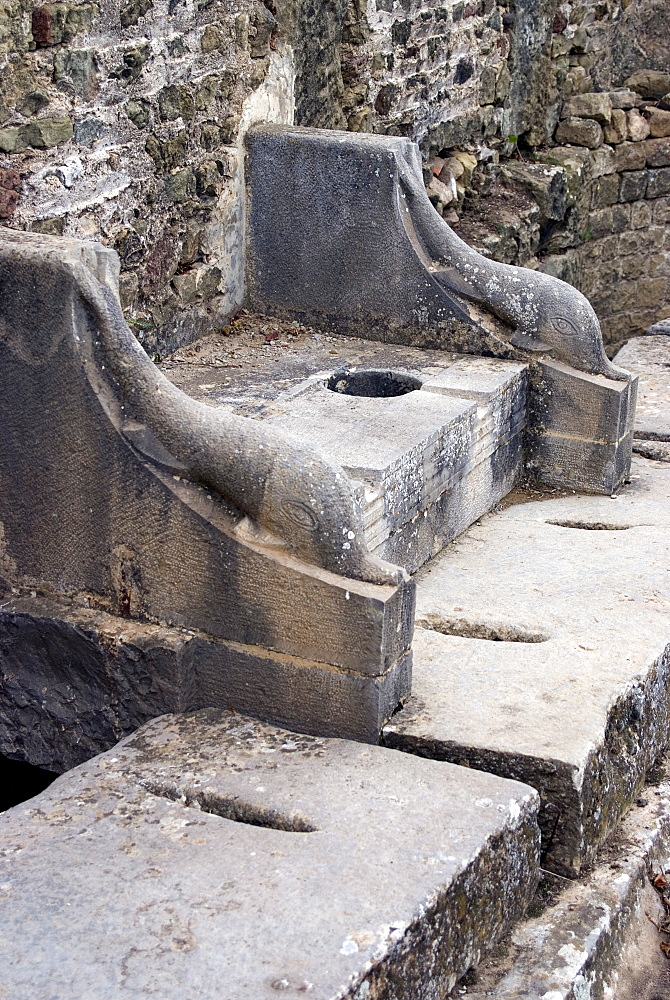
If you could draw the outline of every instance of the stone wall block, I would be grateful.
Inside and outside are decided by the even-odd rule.
[[[650,203],[645,201],[640,201],[631,205],[631,228],[638,229],[647,227],[651,224],[652,218],[652,207]]]
[[[648,183],[646,197],[651,199],[670,194],[670,167],[655,169],[649,170],[649,181]]]
[[[648,155],[648,143],[623,142],[614,149],[614,159],[615,169],[622,171],[631,171],[643,169],[647,165]]]
[[[573,117],[560,122],[556,130],[555,137],[557,142],[575,145],[595,149],[602,145],[604,137],[600,124],[590,119]]]
[[[663,110],[656,108],[649,108],[646,113],[649,124],[651,137],[656,138],[661,138],[670,137],[670,111]]]
[[[662,197],[655,200],[651,206],[649,206],[653,214],[653,220],[655,225],[660,226],[666,226],[670,225],[670,198]]]
[[[619,199],[622,202],[628,202],[639,201],[645,197],[649,178],[649,174],[647,170],[625,172],[621,176],[621,185]]]
[[[640,141],[646,139],[650,133],[650,128],[649,123],[646,118],[641,115],[637,109],[631,109],[626,114],[628,136],[633,141]]]
[[[621,180],[621,176],[617,173],[613,173],[604,176],[594,183],[592,191],[592,207],[597,209],[603,207],[615,204],[619,199],[619,193]]]
[[[575,118],[593,119],[603,125],[609,125],[612,120],[612,105],[608,94],[602,93],[590,93],[573,96],[565,103],[562,117],[566,119]]]
[[[604,127],[604,132],[605,142],[613,144],[617,144],[626,141],[628,137],[627,119],[624,110],[613,109],[611,124]]]
[[[529,415],[529,467],[537,471],[545,482],[558,484],[568,479],[586,491],[614,493],[628,474],[632,449],[633,426],[638,379],[627,382],[616,382],[579,373],[557,362],[540,362],[532,383],[531,408]],[[568,419],[557,419],[558,412],[569,414]]]
[[[670,139],[649,139],[644,144],[644,153],[646,161],[646,165],[650,167],[659,167],[670,166]]]

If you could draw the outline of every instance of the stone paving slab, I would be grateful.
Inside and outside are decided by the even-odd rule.
[[[670,676],[670,469],[667,464],[637,459],[631,483],[616,498],[573,496],[519,504],[481,520],[418,574],[413,693],[404,710],[396,714],[383,732],[386,745],[431,757],[462,763],[528,782],[542,793],[545,867],[570,875],[577,874],[632,802],[647,771],[667,743]]]
[[[658,335],[633,338],[617,354],[616,363],[627,370],[639,375],[639,382],[634,443],[634,451],[653,459],[670,461],[670,337]]]
[[[111,750],[59,778],[42,794],[0,817],[0,921],[0,996],[9,1000],[113,1000],[158,996],[163,1000],[233,1000],[307,996],[315,998],[432,998],[444,995],[523,912],[535,888],[538,862],[537,795],[531,788],[482,773],[362,744],[298,735],[233,714],[210,709],[192,715],[162,716]]]
[[[666,781],[657,787],[646,787],[637,805],[627,815],[598,858],[597,865],[583,881],[565,881],[557,899],[537,915],[520,922],[513,930],[506,953],[487,960],[477,970],[475,984],[457,988],[453,995],[476,1000],[492,997],[496,1000],[596,1000],[660,1000],[668,995],[657,984],[668,981],[666,968],[670,964],[661,951],[658,927],[666,916],[660,900],[650,883],[649,874],[667,870],[670,850],[670,784]]]

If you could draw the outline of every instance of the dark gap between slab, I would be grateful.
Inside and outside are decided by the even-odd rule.
[[[230,820],[254,826],[295,833],[310,833],[319,830],[307,818],[296,813],[286,814],[259,804],[246,802],[235,796],[225,796],[204,792],[186,793],[177,788],[142,780],[141,785],[150,793],[191,808]]]
[[[37,795],[43,791],[58,777],[57,773],[49,771],[22,761],[16,760],[0,755],[0,813]]]

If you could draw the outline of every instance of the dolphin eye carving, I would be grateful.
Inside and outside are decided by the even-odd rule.
[[[289,519],[298,526],[304,529],[312,531],[316,530],[319,524],[318,519],[310,507],[301,501],[295,500],[286,500],[281,505],[282,510]]]
[[[565,337],[574,338],[580,337],[581,332],[575,323],[569,318],[562,316],[557,316],[551,319],[551,324],[558,333]]]

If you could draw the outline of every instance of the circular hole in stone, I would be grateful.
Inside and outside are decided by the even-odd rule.
[[[421,388],[422,383],[420,379],[407,374],[385,370],[362,370],[353,372],[343,371],[334,373],[326,382],[326,387],[332,391],[352,396],[375,397],[391,397],[403,395]]]

